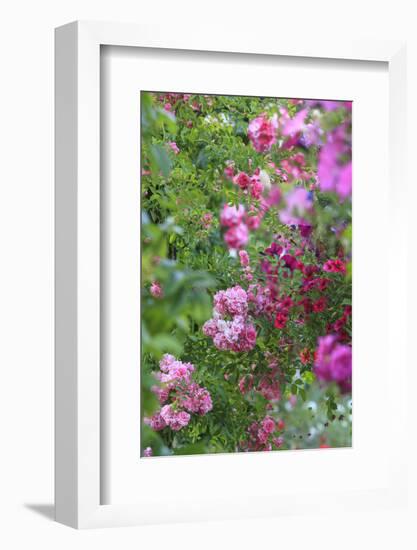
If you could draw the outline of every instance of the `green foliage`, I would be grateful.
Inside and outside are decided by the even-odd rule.
[[[275,143],[268,155],[256,152],[247,139],[248,122],[262,113],[272,115],[282,106],[293,116],[296,106],[285,99],[191,95],[188,100],[174,102],[175,115],[165,110],[157,94],[142,93],[142,160],[141,297],[142,347],[142,414],[149,418],[159,407],[151,388],[155,383],[154,372],[162,355],[168,353],[196,365],[195,380],[210,392],[213,402],[213,410],[205,416],[193,415],[189,425],[175,433],[168,427],[157,433],[146,426],[142,426],[142,447],[151,446],[155,455],[230,452],[238,451],[251,423],[260,421],[268,413],[286,424],[282,449],[315,448],[321,445],[345,446],[351,443],[351,405],[349,396],[341,395],[337,387],[322,388],[314,375],[312,358],[304,365],[300,360],[300,350],[307,349],[313,353],[317,343],[317,336],[326,334],[327,326],[341,317],[341,306],[351,305],[351,263],[348,264],[346,277],[332,273],[326,274],[329,280],[326,314],[312,313],[303,324],[296,322],[302,307],[298,307],[284,330],[278,333],[270,319],[256,318],[257,340],[253,350],[243,353],[220,351],[202,334],[201,327],[211,316],[213,293],[242,282],[242,270],[238,260],[225,247],[218,216],[223,203],[244,204],[248,212],[252,206],[259,207],[259,201],[241,193],[238,187],[223,177],[224,168],[232,160],[236,171],[252,172],[255,167],[260,168],[285,191],[297,185],[308,187],[314,183],[317,170],[317,150],[314,146],[304,151],[306,162],[305,171],[312,174],[311,178],[285,183],[271,166],[272,161],[277,166],[294,154]],[[347,257],[351,252],[351,223],[334,232],[341,220],[351,221],[351,201],[342,202],[333,193],[317,193],[314,198],[316,216],[314,222],[315,249],[306,249],[302,258],[305,264],[316,264],[318,257],[337,257],[341,247]],[[265,281],[265,275],[260,266],[266,247],[279,235],[298,245],[298,238],[292,227],[280,224],[277,208],[271,208],[266,214],[259,230],[253,233],[247,249],[256,281]],[[279,358],[281,400],[271,403],[253,388],[243,394],[239,389],[239,381],[251,374],[254,388],[271,371],[266,358],[269,352]],[[280,268],[278,275],[283,295],[295,295],[300,287],[303,275],[297,270],[289,278],[287,268]],[[343,108],[322,114],[322,129],[327,133],[342,123],[346,114]],[[154,297],[149,287],[156,281],[160,284],[164,296]],[[313,290],[309,296],[313,301],[321,297],[321,292]],[[212,214],[211,223],[202,223],[206,214]],[[178,153],[168,144],[174,141],[179,149]],[[349,320],[346,331],[352,331]]]

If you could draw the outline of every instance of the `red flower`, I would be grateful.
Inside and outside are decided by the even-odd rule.
[[[244,172],[240,172],[234,179],[234,183],[236,183],[242,190],[246,189],[250,186],[251,182],[249,175]]]
[[[333,260],[329,260],[324,264],[323,269],[324,271],[334,273],[341,273],[345,274],[346,272],[346,267],[344,262],[339,259],[335,259]]]
[[[288,320],[288,318],[285,314],[278,312],[275,318],[274,325],[274,327],[278,329],[283,329],[285,326]]]
[[[285,422],[281,419],[280,418],[277,422],[277,427],[278,431],[283,431],[285,428]]]
[[[316,312],[323,312],[327,304],[327,301],[325,297],[322,297],[313,303],[313,311]]]
[[[305,349],[301,350],[299,355],[302,364],[305,365],[311,361],[312,357],[310,350],[307,348],[303,348]]]

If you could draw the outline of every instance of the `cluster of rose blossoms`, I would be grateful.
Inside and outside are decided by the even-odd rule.
[[[260,227],[262,220],[266,213],[272,206],[276,206],[281,201],[281,192],[277,186],[270,188],[265,186],[259,179],[261,192],[267,190],[266,196],[259,196],[259,206],[251,205],[247,212],[245,208],[241,203],[237,206],[234,205],[224,204],[220,216],[220,223],[222,227],[226,228],[224,235],[225,242],[229,249],[236,250],[242,249],[248,244],[250,231],[256,230]],[[259,178],[266,180],[266,176],[260,174]]]
[[[314,145],[319,147],[317,176],[320,190],[324,192],[335,192],[342,202],[351,196],[352,184],[352,163],[350,159],[351,143],[350,129],[347,123],[343,123],[327,134],[325,143],[322,138],[323,132],[320,128],[319,119],[314,117],[310,122],[306,122],[306,118],[310,118],[308,107],[321,107],[326,111],[332,111],[339,108],[350,110],[352,105],[348,102],[326,101],[307,101],[304,108],[300,110],[291,118],[287,110],[283,107],[279,108],[280,117],[276,114],[270,118],[264,113],[250,121],[248,128],[248,136],[256,152],[268,152],[278,140],[278,134],[282,141],[281,148],[290,150],[297,145],[307,147]],[[304,170],[305,163],[302,153],[297,153],[293,158],[283,160],[280,167],[270,164],[279,175],[286,181],[293,179],[308,179],[312,175]],[[312,110],[313,114],[319,112]]]
[[[276,402],[281,399],[281,394],[280,377],[281,373],[277,363],[273,364],[269,364],[270,371],[262,375],[258,380],[256,386],[254,385],[255,381],[255,377],[252,373],[244,375],[239,381],[239,389],[243,396],[244,395],[253,390],[261,395],[270,402],[274,401]],[[256,369],[256,364],[254,364],[254,370]]]
[[[250,351],[255,346],[256,340],[256,330],[248,315],[248,297],[246,292],[241,286],[237,285],[236,286],[217,292],[214,297],[213,317],[204,324],[202,329],[204,334],[213,339],[213,343],[217,349],[238,352]]]
[[[338,384],[342,392],[347,392],[351,391],[352,385],[352,347],[339,342],[337,336],[332,333],[318,339],[318,345],[315,358],[314,371],[318,379],[324,382],[329,382],[333,381]]]
[[[161,405],[161,409],[150,418],[146,418],[145,421],[154,431],[159,431],[168,426],[173,430],[177,431],[188,425],[191,418],[191,414],[206,415],[212,408],[212,402],[210,394],[207,389],[192,381],[192,374],[195,369],[193,364],[180,361],[170,354],[165,354],[159,363],[160,371],[154,375],[161,384],[152,387],[153,392],[156,394]]]
[[[271,416],[267,416],[260,422],[253,422],[248,429],[248,439],[240,443],[241,449],[245,451],[272,451],[273,445],[277,448],[279,448],[283,445],[284,441],[283,437],[278,433],[283,430],[285,426],[284,422],[280,419],[277,423]]]

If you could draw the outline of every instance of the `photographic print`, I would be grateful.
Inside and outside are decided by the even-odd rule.
[[[137,211],[141,218],[141,365],[141,457],[180,455],[320,449],[352,446],[352,103],[348,101],[236,96],[146,91],[141,92],[141,201]]]

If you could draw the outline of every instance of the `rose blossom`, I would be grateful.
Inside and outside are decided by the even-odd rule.
[[[248,127],[248,136],[253,146],[257,152],[264,152],[270,150],[273,144],[276,142],[277,136],[278,122],[276,114],[270,119],[267,118],[265,114],[261,114],[261,115],[251,120]]]
[[[273,418],[269,416],[267,416],[263,419],[262,424],[262,429],[268,434],[274,432],[275,428],[275,422]]]
[[[145,448],[143,453],[144,457],[149,457],[153,456],[153,452],[151,447],[146,447],[148,448]]]
[[[220,222],[223,227],[228,227],[230,228],[239,225],[243,219],[245,214],[245,210],[244,206],[240,204],[239,206],[225,204],[221,212],[220,217]]]
[[[316,358],[314,367],[314,371],[318,379],[324,382],[329,382],[333,381],[338,384],[342,392],[350,391],[351,387],[352,369],[352,347],[337,342],[337,336],[331,334],[318,338],[318,346],[316,352]]]
[[[243,190],[247,189],[251,184],[251,179],[249,175],[247,173],[243,172],[239,172],[234,178],[233,180],[235,184],[236,184]]]
[[[246,267],[249,266],[249,256],[246,250],[240,250],[239,253],[240,263],[242,267]]]
[[[163,296],[163,290],[159,282],[157,281],[153,281],[150,287],[150,292],[153,297],[158,298],[162,298]]]
[[[180,150],[177,145],[176,142],[170,142],[168,143],[170,147],[175,154],[177,154],[181,151]]]
[[[241,222],[240,224],[229,228],[224,235],[224,239],[229,249],[239,249],[247,245],[249,240],[249,231],[247,225]]]

